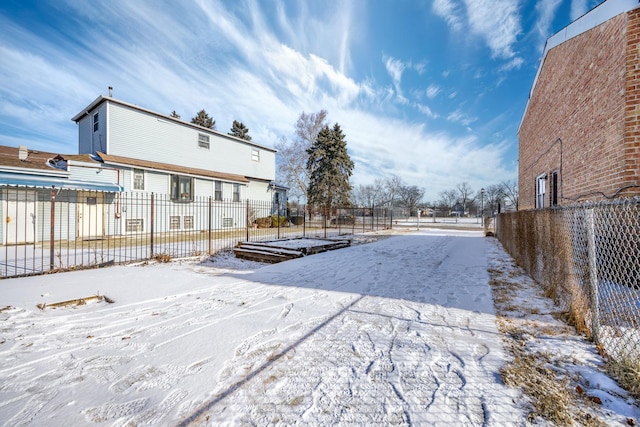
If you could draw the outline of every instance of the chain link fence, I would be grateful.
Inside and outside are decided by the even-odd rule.
[[[640,197],[535,211],[525,211],[501,214],[498,218],[496,232],[503,246],[524,269],[539,283],[543,286],[548,296],[553,297],[580,331],[586,333],[613,359],[637,361],[640,357]]]

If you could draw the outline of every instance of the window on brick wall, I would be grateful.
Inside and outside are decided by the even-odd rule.
[[[545,208],[546,186],[546,181],[547,177],[546,173],[541,175],[536,178],[536,208],[541,209]]]

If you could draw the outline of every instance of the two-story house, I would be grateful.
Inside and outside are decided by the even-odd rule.
[[[636,0],[607,0],[547,40],[539,67],[519,129],[519,209],[531,209],[640,194],[640,3]]]
[[[210,198],[216,203],[237,203],[237,208],[230,208],[234,213],[215,218],[214,227],[231,227],[246,226],[246,209],[242,208],[246,200],[264,204],[264,212],[253,214],[265,216],[272,212],[274,203],[283,199],[282,188],[274,185],[276,150],[131,104],[105,96],[100,96],[71,119],[78,124],[78,156],[64,156],[65,166],[75,177],[118,182],[128,192],[145,192],[167,197],[173,206],[165,229],[181,229],[193,227],[194,215],[187,207],[197,199]],[[124,230],[145,231],[147,221],[130,213],[118,212],[118,219],[122,219]],[[95,167],[100,167],[100,174],[95,173]]]
[[[109,97],[100,96],[71,119],[79,125],[78,154],[97,154],[104,163],[116,163],[129,169],[122,178],[126,191],[139,189],[166,192],[175,202],[186,201],[196,196],[218,195],[223,199],[235,199],[270,200],[269,185],[275,178],[275,150],[271,148],[238,138]],[[154,174],[154,170],[163,172]]]

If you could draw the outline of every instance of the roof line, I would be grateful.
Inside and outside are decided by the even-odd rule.
[[[526,103],[518,129],[517,133],[518,135],[529,106],[529,102],[532,96],[547,55],[550,50],[569,40],[590,30],[620,14],[629,12],[640,7],[638,0],[606,0],[601,3],[547,39],[545,45],[541,59]]]
[[[103,163],[107,163],[115,165],[159,171],[180,174],[188,175],[210,179],[232,182],[248,183],[249,179],[245,176],[234,174],[207,170],[163,163],[105,154],[101,152],[95,153]]]
[[[275,153],[277,150],[273,148],[220,132],[216,130],[208,128],[173,117],[156,112],[152,110],[111,97],[100,95],[79,113],[74,116],[71,120],[77,123],[84,117],[86,116],[99,105],[104,102],[110,102],[150,114],[164,120],[168,120],[178,124],[194,128],[202,132],[206,132],[229,139],[231,139],[237,142],[263,149],[271,151]]]

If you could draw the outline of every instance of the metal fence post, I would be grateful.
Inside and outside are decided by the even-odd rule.
[[[599,343],[599,306],[598,283],[597,261],[596,256],[595,233],[594,210],[591,208],[586,210],[585,215],[586,219],[587,239],[588,262],[589,280],[592,308],[592,332],[595,343]]]
[[[352,235],[355,235],[355,222],[356,210],[355,206],[353,206],[352,211],[352,219],[353,217],[352,226]]]
[[[55,230],[55,187],[52,186],[51,192],[50,211],[50,217],[51,215],[50,222],[50,270],[54,270],[55,266],[54,257],[54,252]]]
[[[324,238],[328,237],[327,236],[327,208],[328,207],[324,206],[323,224],[324,232]]]
[[[154,198],[154,194],[152,191],[150,200],[151,204],[150,209],[150,257],[154,259],[154,233],[155,213]]]
[[[246,241],[249,242],[249,238],[250,238],[249,234],[250,218],[250,212],[249,199],[247,199],[246,204]]]
[[[208,199],[208,255],[212,255],[212,211],[213,203],[212,196],[209,196]]]

